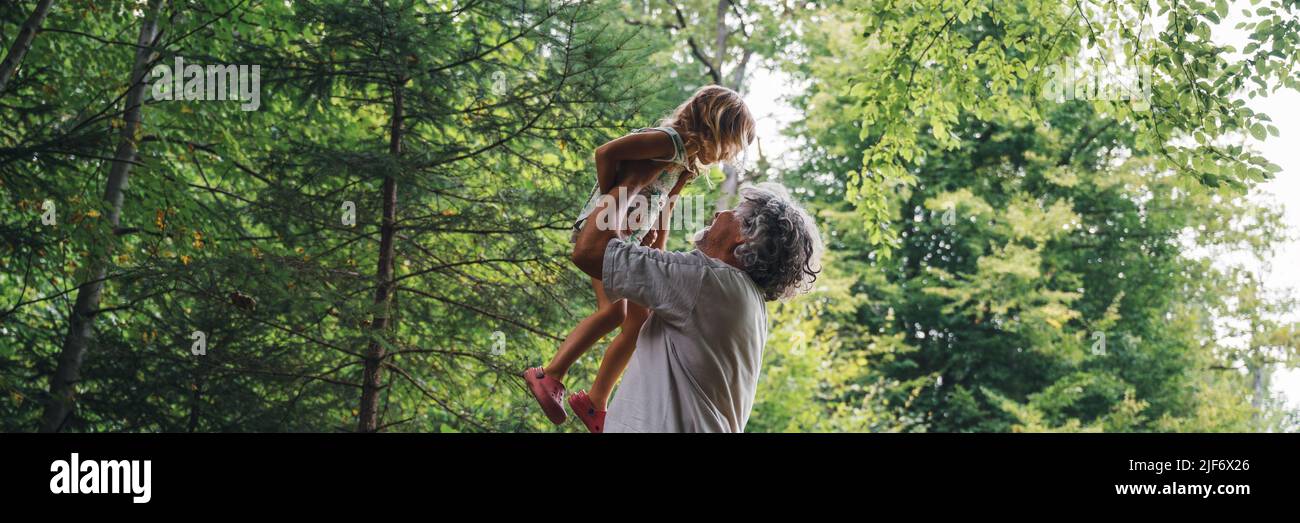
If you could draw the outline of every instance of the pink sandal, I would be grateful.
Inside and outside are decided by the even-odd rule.
[[[574,413],[586,426],[590,432],[598,434],[603,433],[603,427],[606,414],[606,410],[596,410],[586,391],[580,391],[569,397],[568,402]]]
[[[539,404],[549,420],[556,425],[561,424],[568,418],[563,406],[563,402],[566,392],[565,387],[556,379],[546,375],[542,367],[528,368],[523,375],[530,391]]]

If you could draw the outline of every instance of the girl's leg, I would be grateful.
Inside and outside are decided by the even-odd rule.
[[[602,337],[611,332],[623,322],[626,314],[626,300],[611,302],[604,294],[602,281],[593,278],[592,282],[597,298],[597,310],[591,315],[581,321],[578,325],[565,339],[553,359],[544,369],[545,374],[558,380],[563,377],[574,362]]]
[[[626,368],[636,347],[636,343],[641,327],[649,315],[649,310],[632,302],[627,302],[626,313],[620,332],[607,349],[589,393],[589,398],[598,410],[605,410],[613,388]]]
[[[553,359],[543,370],[544,374],[558,380],[563,377],[574,362],[600,339],[623,323],[627,313],[628,301],[622,300],[611,303],[603,290],[602,281],[593,278],[592,283],[597,299],[597,310],[582,321],[565,339]],[[618,207],[614,214],[616,227],[626,228],[627,208],[639,193],[642,188],[654,179],[650,174],[621,180],[612,193],[616,195],[619,187],[626,189],[627,201],[616,201]],[[612,212],[604,205],[598,205],[587,219],[600,219],[599,212]],[[633,346],[636,337],[634,332],[632,336]]]

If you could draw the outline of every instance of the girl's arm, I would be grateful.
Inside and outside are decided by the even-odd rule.
[[[651,244],[647,246],[660,250],[664,250],[668,239],[671,222],[671,216],[678,197],[687,182],[687,173],[682,173],[674,186],[668,194],[668,200],[662,212],[659,216],[656,225],[656,233]]]
[[[602,194],[610,193],[619,182],[618,175],[620,163],[626,161],[669,158],[675,154],[673,142],[664,132],[643,132],[630,134],[608,142],[596,149],[595,158],[598,186]]]

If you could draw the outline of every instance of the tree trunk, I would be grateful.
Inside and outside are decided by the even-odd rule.
[[[1255,430],[1260,430],[1262,423],[1262,413],[1265,406],[1266,391],[1265,380],[1265,373],[1267,370],[1267,365],[1262,362],[1248,362],[1247,367],[1252,380],[1252,396],[1251,400],[1252,410],[1251,422]]]
[[[724,211],[732,208],[735,204],[734,200],[736,196],[740,182],[740,171],[729,164],[723,164],[722,169],[725,177],[720,186],[720,192],[715,205],[715,211]]]
[[[743,53],[742,58],[732,72],[731,84],[729,87],[743,95],[745,93],[744,84],[744,80],[748,64],[754,53],[754,49],[746,48]]]
[[[109,247],[97,257],[88,260],[86,272],[88,279],[79,285],[74,306],[56,370],[51,378],[49,395],[40,425],[40,432],[58,432],[66,423],[75,403],[75,389],[80,377],[80,370],[93,330],[94,317],[98,308],[103,287],[111,261],[111,245],[117,241],[114,234],[108,236]],[[152,48],[158,35],[158,13],[162,0],[150,0],[145,18],[142,23],[130,78],[131,83],[124,102],[123,125],[103,196],[111,205],[107,219],[114,230],[119,225],[124,192],[137,151],[136,137],[141,125],[143,99],[147,89],[146,78],[149,64],[153,58]]]
[[[722,72],[727,51],[727,39],[731,35],[725,23],[726,12],[730,4],[730,0],[720,0],[717,5],[716,14],[714,65],[720,76],[725,79]],[[732,208],[740,183],[740,170],[724,164],[722,168],[724,177],[715,206],[715,211],[722,211]],[[742,93],[743,82],[748,63],[754,52],[749,46],[749,42],[745,42],[742,56],[731,73],[730,84],[724,86]]]
[[[725,62],[726,52],[726,43],[729,33],[725,20],[726,11],[729,5],[729,0],[720,0],[716,6],[715,43],[713,57],[714,62],[712,66],[720,78],[723,77],[723,66]]]
[[[37,4],[35,9],[22,26],[15,41],[10,48],[4,59],[0,64],[0,94],[2,94],[8,82],[17,70],[47,15],[54,0],[41,0]]]
[[[382,188],[383,210],[379,259],[376,278],[378,283],[374,300],[375,310],[371,325],[372,336],[365,353],[365,362],[359,411],[358,432],[376,432],[379,426],[378,413],[379,394],[382,388],[382,364],[386,356],[385,349],[378,339],[390,326],[389,315],[393,286],[394,246],[397,193],[395,178],[390,174],[384,178]],[[395,157],[400,156],[402,151],[401,141],[403,130],[403,95],[401,87],[406,81],[399,81],[394,90],[394,101],[390,135],[390,153]]]
[[[202,393],[203,381],[196,378],[194,383],[191,384],[191,390],[190,407],[187,428],[188,433],[197,433],[201,416]]]

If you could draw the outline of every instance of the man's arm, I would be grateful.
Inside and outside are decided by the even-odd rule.
[[[684,324],[688,321],[711,265],[707,258],[701,255],[663,251],[622,241],[609,241],[613,236],[610,232],[600,231],[588,221],[578,240],[580,244],[575,251],[575,261],[583,271],[600,280],[606,295],[612,301],[623,299],[651,310],[663,320],[673,324]]]
[[[658,218],[655,229],[652,231],[652,235],[648,235],[647,240],[652,243],[646,246],[661,250],[665,250],[671,227],[671,216],[679,196],[687,181],[686,175],[681,175],[678,179],[676,183],[667,196],[668,199]]]

